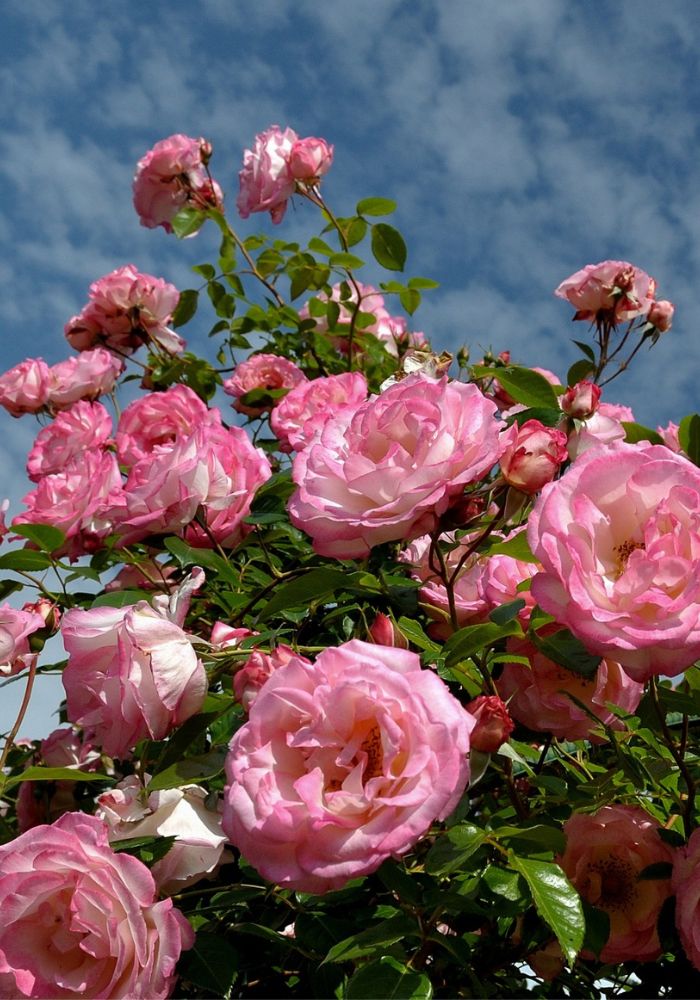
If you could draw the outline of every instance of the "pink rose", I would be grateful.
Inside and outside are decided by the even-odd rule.
[[[544,568],[533,580],[532,593],[543,609],[569,628],[591,651],[618,661],[633,679],[642,682],[655,675],[677,676],[700,656],[700,577],[697,570],[700,553],[700,470],[682,456],[674,454],[666,446],[616,444],[588,451],[576,460],[561,479],[545,486],[530,516],[528,528],[529,546]]]
[[[585,420],[593,416],[598,409],[601,393],[600,387],[591,381],[584,380],[579,382],[574,386],[568,388],[560,398],[561,409],[569,416],[581,420]]]
[[[555,291],[555,295],[570,302],[576,309],[575,320],[595,321],[603,313],[613,325],[647,315],[654,302],[656,283],[644,271],[625,261],[604,261],[594,265],[588,265],[562,282]]]
[[[313,185],[317,183],[321,176],[325,175],[329,170],[333,160],[333,146],[327,143],[323,138],[307,137],[295,141],[289,153],[289,171],[294,180]]]
[[[216,811],[206,807],[207,790],[196,785],[185,785],[181,787],[148,793],[137,776],[133,775],[123,780],[113,789],[97,796],[96,816],[108,824],[110,841],[156,836],[177,838],[166,854],[151,867],[151,873],[161,894],[173,894],[194,884],[207,875],[213,875],[225,858],[226,838],[221,829],[221,804]]]
[[[291,389],[287,395],[279,401],[271,413],[270,424],[273,431],[280,441],[280,450],[287,453],[302,450],[322,428],[333,415],[346,406],[354,407],[366,400],[368,391],[367,380],[361,372],[347,372],[342,374],[303,381]]]
[[[194,391],[184,385],[178,384],[162,392],[154,392],[135,400],[126,407],[120,416],[116,436],[117,453],[121,463],[129,467],[154,452],[169,450],[177,442],[190,436],[200,425],[210,423],[221,424],[221,418],[218,409],[210,410]]]
[[[293,658],[300,663],[311,663],[307,658],[295,653],[292,648],[284,644],[280,644],[268,653],[255,649],[252,654],[236,672],[233,679],[233,688],[236,698],[246,711],[249,712],[263,686],[276,670],[285,665]]]
[[[39,432],[27,460],[27,475],[36,483],[42,476],[63,471],[70,461],[89,449],[100,450],[108,445],[112,429],[112,422],[109,413],[101,404],[84,401],[79,401],[67,410],[59,414],[54,421]]]
[[[143,601],[123,608],[99,607],[88,610],[72,609],[64,614],[61,631],[69,659],[62,677],[67,697],[67,713],[70,721],[94,729],[95,739],[109,756],[124,757],[143,738],[160,739],[200,710],[207,691],[207,677],[188,636],[179,625]]]
[[[570,460],[573,461],[589,449],[601,444],[609,444],[624,441],[626,434],[622,421],[633,422],[634,416],[631,408],[618,404],[600,403],[594,415],[579,426],[569,435],[567,448]]]
[[[0,847],[0,901],[3,917],[0,927],[0,989],[6,997],[60,997],[145,998],[163,1000],[171,994],[176,979],[175,968],[181,952],[194,944],[194,934],[189,924],[170,899],[157,901],[155,882],[145,865],[127,854],[115,854],[109,846],[106,827],[98,818],[75,812],[63,816],[52,825],[38,826]]]
[[[0,676],[10,676],[18,673],[32,664],[37,658],[37,654],[31,650],[29,641],[32,634],[44,628],[45,623],[43,618],[36,612],[15,609],[5,604],[0,607]]]
[[[289,161],[291,152],[298,139],[297,134],[288,127],[282,132],[277,124],[256,136],[253,149],[244,150],[243,167],[239,174],[240,188],[236,203],[240,216],[245,219],[253,212],[270,211],[272,223],[280,223],[285,213],[288,200],[295,191],[295,180],[291,172]]]
[[[527,494],[535,494],[558,473],[559,467],[567,458],[567,437],[565,433],[554,428],[544,426],[539,420],[531,419],[519,426],[515,423],[500,436],[505,448],[500,458],[501,472],[507,483]]]
[[[53,822],[66,812],[75,812],[79,807],[75,792],[80,775],[76,773],[75,780],[60,780],[53,782],[41,782],[25,781],[20,785],[16,804],[18,828],[21,833],[41,824]],[[73,728],[63,727],[53,731],[46,739],[42,740],[39,753],[28,764],[41,764],[48,767],[65,767],[80,771],[94,771],[101,757],[88,738],[83,739]]]
[[[653,961],[662,953],[656,924],[663,904],[671,894],[671,878],[639,879],[640,873],[651,864],[673,862],[673,851],[659,836],[660,824],[645,811],[637,806],[607,805],[593,814],[576,813],[564,824],[566,850],[558,862],[584,900],[607,913],[610,920],[609,937],[600,954],[601,962]]]
[[[211,145],[202,138],[194,139],[182,134],[175,134],[161,140],[139,160],[133,182],[133,203],[142,226],[149,228],[161,226],[169,233],[173,231],[171,221],[186,206],[197,209],[205,209],[212,206],[219,209],[223,208],[223,197],[220,187],[209,175],[206,166],[211,155]]]
[[[676,924],[686,956],[696,969],[700,969],[700,830],[695,830],[691,835],[687,845],[679,849],[675,855],[672,879],[672,885],[676,895]]]
[[[68,554],[72,558],[95,551],[100,547],[102,541],[113,529],[112,511],[116,505],[123,504],[122,481],[116,459],[112,453],[89,450],[70,460],[61,472],[42,476],[35,489],[22,498],[27,510],[13,519],[12,524],[46,524],[59,528],[66,536],[66,544],[57,551],[57,555]]]
[[[100,396],[111,392],[124,369],[124,362],[109,351],[103,348],[96,348],[92,350],[87,350],[49,368],[49,380],[48,403],[52,410],[57,411],[68,409],[82,399],[93,400]]]
[[[627,712],[634,713],[645,689],[643,685],[632,680],[617,662],[603,658],[593,676],[583,676],[566,669],[550,660],[527,639],[508,639],[507,652],[515,656],[523,656],[529,660],[530,666],[519,663],[507,663],[496,683],[500,695],[507,701],[513,717],[528,728],[537,732],[551,732],[557,739],[570,740],[586,739],[595,743],[603,743],[604,737],[594,734],[598,727],[590,715],[597,717],[602,724],[618,730],[625,726],[608,707],[609,703]],[[543,637],[556,630],[556,625],[542,632]],[[586,711],[573,701],[570,694],[586,707]]]
[[[497,696],[488,696],[482,695],[474,699],[466,706],[466,710],[474,717],[476,723],[471,735],[471,749],[485,753],[494,753],[509,739],[510,735],[515,727],[504,702]]]
[[[506,554],[494,553],[483,557],[483,569],[479,583],[480,590],[489,612],[502,605],[522,598],[525,603],[518,616],[523,626],[527,627],[532,609],[536,602],[529,589],[518,590],[519,586],[527,580],[531,579],[540,567],[536,563],[523,561]],[[522,529],[510,533],[504,541],[508,541],[518,535]]]
[[[308,381],[306,376],[292,361],[280,356],[262,353],[253,355],[237,366],[232,376],[224,381],[223,386],[224,392],[235,398],[233,406],[238,412],[254,417],[272,409],[275,403],[268,398],[258,404],[254,403],[248,404],[241,398],[252,392],[259,391],[266,394],[290,389]]]
[[[660,300],[653,303],[647,316],[647,321],[653,324],[659,332],[667,332],[671,327],[675,310],[674,304],[667,300]]]
[[[5,517],[9,509],[9,499],[5,498],[0,503],[0,544],[9,531],[9,530],[6,524]]]
[[[312,444],[294,457],[293,478],[298,488],[288,503],[292,523],[310,534],[317,553],[342,558],[362,558],[376,545],[400,539],[409,540],[432,530],[451,502],[463,492],[463,487],[487,473],[499,458],[501,447],[497,436],[501,425],[495,417],[495,406],[473,385],[412,375],[352,410],[330,419]]]
[[[27,359],[0,376],[0,403],[14,418],[26,413],[38,413],[47,405],[49,388],[49,369],[45,362],[40,359]]]
[[[657,426],[657,432],[662,437],[664,445],[674,452],[681,453],[682,451],[679,438],[679,425],[670,420],[666,427]]]
[[[385,858],[403,856],[427,831],[434,820],[448,817],[459,801],[469,778],[467,755],[473,721],[433,671],[421,669],[419,657],[411,652],[352,640],[339,647],[326,649],[312,665],[294,658],[270,677],[251,708],[249,721],[234,735],[227,761],[223,826],[231,841],[266,878],[285,887],[318,894],[342,887],[348,880],[375,871]]]

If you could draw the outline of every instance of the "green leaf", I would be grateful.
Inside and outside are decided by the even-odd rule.
[[[571,671],[587,677],[594,675],[602,658],[598,655],[590,653],[582,643],[567,628],[562,628],[550,635],[542,636],[535,632],[530,633],[531,640],[549,659]]]
[[[494,623],[487,623],[470,626],[461,629],[454,633],[445,645],[444,650],[446,657],[446,666],[450,668],[466,658],[503,638],[515,635],[522,635],[522,628],[516,619],[501,625]]]
[[[592,363],[595,364],[595,354],[592,348],[587,343],[575,340],[573,342]]]
[[[438,838],[428,853],[425,863],[426,871],[430,874],[441,876],[462,868],[467,859],[476,852],[483,843],[487,836],[486,832],[471,824],[464,823],[457,826],[452,827]]]
[[[363,199],[357,203],[356,210],[358,215],[381,216],[391,215],[396,209],[397,205],[393,200],[379,197],[371,197]]]
[[[140,601],[147,600],[153,595],[145,591],[141,590],[120,590],[101,594],[92,602],[91,608],[102,607],[108,607],[121,608],[131,606],[136,604]]]
[[[554,932],[569,965],[573,966],[576,957],[582,947],[585,933],[585,921],[580,897],[569,881],[559,865],[552,863],[520,858],[513,854],[509,854],[510,865],[523,876],[527,882],[536,908],[540,916]]]
[[[191,268],[193,272],[205,278],[207,281],[215,277],[216,273],[214,266],[208,263],[206,263],[199,265],[195,265]]]
[[[568,386],[574,386],[578,383],[588,378],[595,370],[595,365],[594,361],[585,358],[577,360],[569,369],[566,378]]]
[[[415,277],[408,280],[407,284],[409,288],[422,289],[424,290],[429,289],[434,289],[439,287],[440,283],[432,279],[419,277]]]
[[[637,423],[633,422],[622,421],[622,425],[625,431],[625,441],[628,443],[636,443],[640,441],[649,441],[655,444],[664,444],[663,439],[659,433],[651,429]]]
[[[199,291],[195,289],[186,289],[181,292],[176,309],[173,314],[172,321],[172,325],[176,328],[184,325],[192,319],[196,312],[198,305],[199,295]],[[213,267],[211,272],[215,273]]]
[[[196,985],[208,995],[219,997],[225,997],[230,995],[231,988],[236,978],[241,959],[239,954],[226,937],[198,930],[193,948],[183,954],[179,967],[182,978]]]
[[[49,568],[52,564],[52,560],[45,552],[41,552],[31,549],[11,550],[0,557],[0,569],[24,571],[40,571]]]
[[[319,253],[324,256],[332,256],[335,252],[331,246],[321,239],[317,237],[314,237],[309,240],[308,247],[315,253]]]
[[[364,239],[367,229],[367,223],[365,219],[356,217],[346,220],[339,220],[344,233],[348,246],[353,246],[358,244]]]
[[[434,996],[430,980],[424,973],[411,969],[389,956],[383,956],[364,965],[350,979],[343,994],[344,1000],[372,1000],[379,997],[385,1000],[429,1000]]]
[[[178,238],[182,239],[194,234],[201,228],[207,217],[207,213],[191,207],[183,207],[171,221],[172,230]]]
[[[493,545],[488,551],[488,555],[499,554],[503,554],[524,562],[533,563],[538,563],[537,559],[533,554],[529,546],[527,538],[527,533],[523,530],[518,533],[507,540]]]
[[[556,409],[549,407],[529,407],[524,410],[518,412],[513,416],[514,422],[521,426],[529,420],[536,420],[548,427],[556,427],[562,422],[562,412],[560,408]]]
[[[378,223],[373,226],[371,240],[371,245],[373,254],[378,263],[388,270],[397,271],[402,271],[406,261],[407,252],[405,243],[400,233],[388,224]]]
[[[413,314],[419,306],[421,302],[421,295],[419,291],[411,288],[408,288],[400,293],[400,303],[409,315],[413,315]]]
[[[427,635],[421,625],[416,621],[405,616],[401,616],[398,620],[398,627],[402,634],[414,645],[420,649],[433,655],[439,654],[441,647],[431,639]]]
[[[165,856],[177,838],[173,835],[166,836],[156,835],[147,836],[121,839],[110,842],[110,846],[116,853],[125,853],[138,858],[144,864],[151,865]]]
[[[525,606],[525,602],[521,597],[495,608],[488,616],[490,621],[498,625],[503,625],[517,618],[518,614]]]
[[[308,606],[310,602],[333,594],[344,586],[347,576],[343,571],[330,568],[315,568],[286,583],[280,584],[270,600],[258,615],[258,621],[262,622],[272,617],[279,612],[302,605]]]
[[[359,269],[365,265],[365,261],[355,255],[345,252],[332,253],[329,259],[329,265],[333,267],[340,267],[348,269]]]
[[[152,778],[147,787],[148,792],[178,787],[190,783],[194,783],[212,778],[219,774],[223,771],[226,755],[224,751],[211,751],[206,754],[181,760],[160,772]]]
[[[9,777],[3,785],[4,792],[25,781],[37,782],[42,781],[70,781],[89,782],[100,781],[113,783],[116,779],[107,775],[95,772],[91,772],[65,767],[54,767],[32,766],[27,768],[19,774]]]
[[[416,922],[402,913],[397,913],[382,922],[344,939],[332,947],[324,959],[324,963],[343,962],[370,955],[407,937],[416,937],[419,932]]]
[[[41,551],[50,553],[60,548],[65,542],[65,536],[64,532],[54,526],[42,524],[20,524],[18,525],[13,525],[13,532],[29,540],[38,546]]]
[[[692,462],[697,465],[700,465],[700,415],[696,414],[685,416],[681,421],[678,433],[679,441],[681,448]]]
[[[516,366],[505,366],[501,368],[483,367],[476,366],[471,370],[474,378],[495,378],[515,401],[529,407],[559,408],[558,396],[551,384],[539,373],[527,368]]]

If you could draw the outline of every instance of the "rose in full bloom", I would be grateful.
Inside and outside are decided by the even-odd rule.
[[[581,420],[586,420],[593,416],[598,409],[601,393],[600,387],[591,381],[583,380],[568,389],[560,398],[561,409],[569,416]]]
[[[528,494],[534,494],[554,478],[560,466],[567,458],[567,435],[561,431],[551,427],[546,427],[539,420],[531,419],[519,426],[515,423],[502,434],[502,441],[505,447],[500,459],[501,473],[508,484]]]
[[[329,421],[312,444],[294,457],[293,478],[298,488],[288,503],[291,521],[310,535],[317,553],[342,558],[363,558],[373,546],[398,539],[410,540],[433,529],[439,517],[464,488],[488,472],[501,455],[498,433],[502,424],[495,417],[496,407],[473,385],[412,375],[348,412],[341,413]]]
[[[92,350],[86,350],[78,355],[52,366],[49,370],[48,403],[53,412],[68,409],[82,399],[93,400],[100,396],[111,392],[124,369],[124,361],[104,348],[99,347]]]
[[[652,304],[647,317],[647,321],[653,324],[659,332],[667,332],[671,327],[675,310],[674,304],[667,300],[658,300]]]
[[[112,430],[112,422],[108,411],[99,403],[80,400],[67,410],[58,414],[54,421],[39,432],[27,460],[27,474],[35,483],[43,476],[63,471],[70,461],[88,449],[100,450],[108,444]]]
[[[311,137],[306,137],[295,141],[289,153],[289,167],[292,178],[296,181],[312,185],[316,184],[321,177],[327,173],[333,163],[333,146],[321,138]]]
[[[202,138],[195,139],[182,134],[174,134],[158,142],[139,160],[133,182],[133,203],[142,226],[149,228],[161,226],[168,232],[172,232],[172,220],[183,207],[202,209],[212,206],[221,209],[223,205],[223,196],[219,185],[208,174],[206,165],[211,154],[211,145]]]
[[[158,902],[154,880],[145,865],[125,853],[115,854],[109,846],[106,825],[95,817],[75,812],[64,815],[53,824],[36,827],[0,847],[0,904],[3,916],[0,926],[0,995],[8,997],[59,997],[141,998],[145,1000],[163,1000],[171,994],[176,980],[175,969],[181,951],[192,947],[195,936],[188,922],[169,898]]]
[[[213,874],[223,861],[226,839],[221,827],[221,805],[216,811],[206,807],[207,790],[196,785],[188,785],[149,793],[136,775],[132,775],[122,781],[114,788],[97,796],[96,815],[108,825],[110,841],[156,836],[177,838],[166,854],[151,867],[151,872],[161,894],[173,894],[197,882],[205,876]]]
[[[533,579],[532,591],[541,608],[570,629],[592,652],[618,661],[632,678],[641,682],[661,673],[674,677],[700,657],[700,469],[662,445],[615,444],[587,451],[575,461],[561,479],[545,486],[530,515],[527,541],[544,568]]]
[[[691,835],[687,844],[676,852],[672,877],[672,885],[676,895],[676,924],[686,956],[695,968],[700,970],[700,830],[696,829]]]
[[[577,309],[574,319],[594,322],[601,315],[606,316],[611,323],[615,324],[629,321],[648,314],[655,300],[656,282],[646,273],[628,262],[608,260],[594,265],[588,265],[562,282],[555,291],[555,295],[570,302]]]
[[[566,669],[551,660],[527,639],[513,638],[507,642],[507,653],[527,658],[529,666],[516,662],[506,663],[496,683],[500,695],[508,702],[509,710],[515,719],[532,730],[552,733],[557,739],[572,740],[586,739],[599,744],[604,738],[594,733],[599,728],[590,715],[597,717],[601,723],[614,729],[621,729],[625,726],[610,709],[609,703],[629,713],[636,711],[645,687],[631,679],[619,664],[609,659],[602,659],[594,675],[584,676]],[[542,630],[543,637],[557,628],[552,625],[548,630]],[[577,699],[587,710],[579,706],[569,695]]]
[[[257,390],[266,393],[291,389],[308,380],[302,371],[291,361],[281,356],[263,353],[254,355],[237,366],[232,376],[224,381],[223,386],[224,392],[234,397],[234,407],[238,412],[251,416],[258,416],[274,407],[274,401],[267,399],[259,403],[246,403],[243,397]]]
[[[253,212],[269,211],[273,223],[280,223],[285,213],[288,200],[295,191],[296,183],[291,171],[289,160],[293,148],[299,137],[291,128],[280,129],[278,125],[274,125],[256,136],[253,148],[244,150],[243,167],[239,174],[240,188],[236,203],[240,216],[245,219]]]
[[[189,637],[177,623],[143,601],[121,608],[99,607],[86,610],[74,608],[64,614],[61,631],[69,659],[62,677],[67,697],[67,713],[69,720],[94,731],[94,738],[109,756],[125,757],[142,738],[160,739],[200,710],[207,691],[206,673],[193,648]]]
[[[673,850],[659,836],[660,824],[644,810],[636,806],[607,805],[594,814],[576,813],[564,825],[566,848],[558,862],[584,900],[607,913],[610,920],[609,937],[600,954],[601,962],[654,961],[661,953],[657,924],[662,905],[672,892],[670,878],[639,879],[641,872],[650,865],[673,862]]]
[[[344,407],[354,407],[366,400],[368,391],[367,380],[361,372],[346,372],[341,374],[304,381],[293,387],[272,411],[270,419],[271,428],[280,441],[280,450],[286,453],[302,450],[333,415]]]
[[[188,437],[203,423],[221,424],[220,413],[216,408],[210,410],[195,392],[185,385],[179,384],[170,387],[162,392],[154,392],[136,399],[125,408],[120,416],[116,434],[117,453],[121,463],[129,468],[152,453],[171,449],[175,443]]]
[[[27,413],[38,413],[47,405],[49,388],[49,368],[41,358],[25,360],[0,376],[0,404],[15,418]]]
[[[223,826],[230,839],[265,878],[289,888],[317,894],[342,887],[349,879],[375,871],[384,859],[403,855],[424,835],[434,820],[444,818],[454,810],[468,782],[469,770],[466,757],[473,720],[432,670],[421,670],[419,657],[412,652],[353,640],[337,648],[327,648],[312,665],[294,658],[270,676],[251,708],[249,721],[234,735],[227,760]]]
[[[471,735],[471,749],[485,753],[494,753],[509,739],[510,735],[515,727],[506,705],[497,695],[481,695],[471,701],[466,707],[467,711],[474,717],[476,723]]]
[[[32,635],[39,630],[44,628],[45,624],[43,617],[34,611],[16,609],[7,604],[0,606],[0,676],[11,676],[25,669],[37,660],[37,654],[30,649],[29,639]]]

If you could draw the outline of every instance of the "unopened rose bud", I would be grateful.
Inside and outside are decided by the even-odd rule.
[[[57,605],[48,598],[42,597],[35,602],[28,602],[23,605],[23,611],[36,613],[42,617],[50,634],[58,630],[61,617],[61,612]]]
[[[661,300],[653,303],[647,316],[647,320],[654,325],[659,332],[666,332],[671,327],[675,309],[674,304],[667,300]]]
[[[314,182],[329,170],[333,160],[333,146],[328,144],[323,138],[307,137],[296,141],[293,145],[289,157],[289,169],[294,180],[310,183]]]
[[[560,430],[544,426],[539,420],[529,420],[519,427],[514,423],[502,436],[506,443],[506,448],[500,460],[501,471],[506,482],[527,494],[534,494],[554,478],[561,464],[568,457],[567,448],[567,436]]]
[[[488,696],[482,695],[470,702],[466,707],[467,711],[476,719],[476,725],[471,734],[470,745],[472,749],[485,753],[494,753],[507,741],[514,728],[514,724],[503,701],[499,697],[494,695]]]
[[[601,390],[599,386],[592,382],[584,380],[567,389],[560,400],[561,409],[569,416],[581,420],[589,419],[597,411],[601,395]]]
[[[202,164],[206,166],[211,158],[213,151],[213,146],[211,142],[205,139],[200,137],[199,142],[199,147]]]
[[[408,649],[408,641],[395,624],[386,614],[378,613],[372,625],[369,629],[369,638],[372,643],[405,649]]]

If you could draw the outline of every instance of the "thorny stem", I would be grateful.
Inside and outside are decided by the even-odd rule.
[[[216,211],[215,218],[219,221],[219,225],[231,238],[245,259],[253,276],[258,279],[274,298],[280,307],[284,307],[286,304],[276,287],[261,274],[253,258],[245,246],[244,243],[221,212]]]
[[[666,715],[660,703],[656,677],[652,677],[650,683],[650,690],[653,704],[663,732],[665,741],[684,779],[688,792],[687,798],[683,808],[683,819],[686,836],[689,837],[694,827],[694,808],[696,793],[696,787],[695,782],[684,758],[685,742],[687,731],[685,727],[681,742],[681,749],[677,746],[666,721]],[[683,722],[687,723],[687,716]]]

